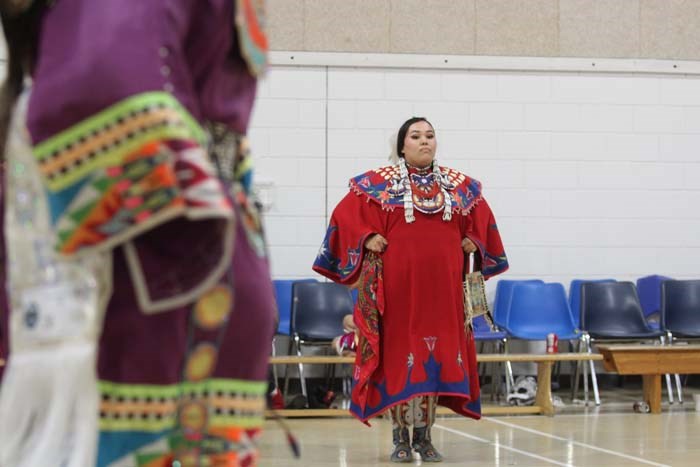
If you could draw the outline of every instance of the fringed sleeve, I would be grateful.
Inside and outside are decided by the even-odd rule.
[[[364,253],[364,243],[371,234],[378,233],[386,237],[384,217],[385,213],[376,202],[362,194],[351,192],[337,205],[333,213],[322,245],[313,265],[313,270],[336,282],[349,285],[353,284],[358,280]]]
[[[465,236],[475,243],[479,251],[478,259],[475,269],[480,270],[486,279],[506,271],[509,267],[508,262],[494,215],[485,199],[481,199],[473,208],[467,217],[465,225]]]

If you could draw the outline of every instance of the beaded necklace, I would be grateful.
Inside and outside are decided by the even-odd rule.
[[[398,184],[403,190],[403,199],[405,222],[410,223],[415,222],[413,195],[413,190],[408,170],[410,168],[417,170],[419,174],[425,174],[429,172],[429,167],[423,168],[414,167],[407,163],[404,159],[400,159],[397,166],[400,176],[400,180]],[[450,221],[452,218],[452,199],[448,190],[454,189],[454,185],[450,182],[447,176],[440,171],[438,162],[435,158],[432,163],[432,172],[436,181],[439,185],[441,191],[444,198],[443,221]]]

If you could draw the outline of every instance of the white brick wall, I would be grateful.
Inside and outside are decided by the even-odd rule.
[[[403,120],[413,115],[427,116],[436,126],[440,162],[461,169],[484,183],[485,194],[497,216],[511,264],[510,278],[539,278],[567,283],[574,277],[611,277],[628,280],[655,273],[681,278],[700,277],[700,77],[518,72],[423,71],[369,68],[275,67],[261,84],[251,129],[252,145],[257,158],[257,178],[274,184],[271,189],[274,205],[266,216],[274,276],[278,278],[313,277],[311,266],[334,205],[345,195],[347,179],[360,172],[385,164],[391,137]]]

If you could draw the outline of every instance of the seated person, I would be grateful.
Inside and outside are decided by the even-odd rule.
[[[343,319],[343,324],[344,334],[333,339],[332,344],[338,355],[345,356],[354,356],[357,343],[357,328],[354,322],[352,315],[348,314]]]

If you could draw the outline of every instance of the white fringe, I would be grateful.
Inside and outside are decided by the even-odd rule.
[[[401,160],[398,165],[401,181],[404,185],[403,203],[404,205],[404,214],[406,223],[411,223],[415,222],[414,209],[412,198],[412,188],[410,182],[408,171],[405,161]]]
[[[87,467],[95,465],[97,447],[99,402],[96,371],[97,338],[111,283],[109,272],[111,262],[100,256],[86,258],[79,263],[60,260],[50,253],[51,233],[47,205],[25,126],[27,104],[30,93],[26,92],[18,99],[8,135],[5,198],[5,235],[8,253],[8,289],[10,301],[10,353],[0,392],[0,467]],[[60,324],[48,327],[56,331],[49,340],[23,325],[23,295],[47,285],[86,285],[89,294],[56,310],[53,317],[66,318],[50,322]]]
[[[433,171],[435,175],[436,181],[439,185],[444,198],[444,208],[443,213],[442,220],[446,221],[450,221],[452,218],[452,199],[450,194],[447,188],[451,186],[449,179],[440,171],[439,164],[436,158],[434,158],[433,163]]]
[[[49,349],[28,351],[11,354],[5,373],[0,395],[0,466],[7,467],[87,467],[95,465],[98,424],[99,397],[96,382],[95,365],[96,349],[93,343],[80,342]]]

